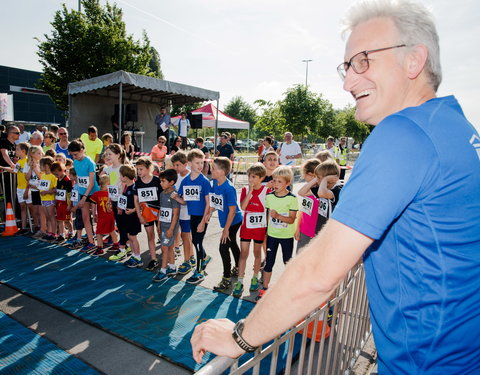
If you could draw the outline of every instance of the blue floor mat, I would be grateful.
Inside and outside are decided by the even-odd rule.
[[[28,374],[49,375],[74,374],[95,375],[99,373],[74,356],[59,348],[51,342],[23,326],[0,311],[0,374],[13,374],[24,375]]]
[[[110,262],[102,258],[93,257],[74,250],[23,237],[0,238],[0,281],[14,287],[116,334],[140,345],[179,365],[195,371],[214,357],[209,352],[201,365],[196,364],[192,358],[190,339],[196,324],[212,318],[228,318],[235,321],[248,315],[254,305],[253,303],[207,289],[200,286],[192,286],[181,281],[169,279],[162,283],[157,284],[151,282],[152,273],[139,269],[129,269],[120,263]]]

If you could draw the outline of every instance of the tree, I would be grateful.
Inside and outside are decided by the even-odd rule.
[[[286,123],[280,109],[280,100],[274,103],[260,99],[254,102],[258,107],[258,108],[261,113],[257,118],[257,121],[255,125],[256,136],[265,135],[274,135],[278,139],[283,139],[283,134],[286,130]]]
[[[286,91],[285,97],[280,103],[280,111],[286,123],[286,128],[296,136],[298,141],[303,140],[304,135],[312,134],[316,134],[322,121],[322,110],[327,107],[329,103],[325,103],[321,96],[309,91],[305,85],[296,85]]]
[[[205,102],[199,102],[195,103],[182,105],[173,105],[170,113],[172,117],[178,116],[179,115],[183,112],[187,113],[191,112],[196,109],[199,108],[203,107],[205,104]]]
[[[149,68],[151,72],[152,72],[154,77],[161,79],[163,79],[164,78],[163,73],[161,69],[161,61],[160,56],[157,50],[152,46],[150,48],[151,57],[152,56],[149,63]]]
[[[257,119],[256,110],[249,104],[240,96],[236,97],[232,98],[230,102],[226,105],[223,112],[230,116],[235,118],[239,120],[246,121],[250,123],[250,127],[253,128]]]
[[[45,42],[37,39],[39,43],[37,52],[39,60],[43,67],[43,72],[38,86],[48,93],[59,108],[66,110],[68,106],[67,84],[120,70],[124,70],[134,73],[155,76],[161,73],[159,58],[155,72],[149,65],[152,59],[152,52],[148,37],[144,31],[141,41],[134,40],[132,35],[127,35],[125,24],[122,19],[122,10],[115,5],[107,3],[102,7],[99,0],[82,0],[84,14],[74,10],[68,10],[64,3],[61,10],[57,11],[51,24],[53,28],[51,35],[44,34]]]
[[[368,125],[355,119],[355,108],[349,105],[343,109],[337,112],[336,117],[336,122],[342,126],[344,130],[341,135],[350,137],[354,138],[356,142],[363,142],[369,134],[371,130],[371,126]]]

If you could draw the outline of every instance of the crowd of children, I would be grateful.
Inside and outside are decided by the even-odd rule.
[[[301,168],[305,183],[298,191],[298,198],[292,191],[294,173],[291,167],[280,165],[276,151],[265,152],[262,163],[258,162],[247,168],[248,186],[242,188],[238,199],[236,189],[228,177],[232,170],[232,161],[225,157],[216,157],[211,164],[211,181],[204,174],[205,154],[199,149],[193,149],[187,153],[180,151],[174,154],[170,161],[173,168],[162,170],[148,157],[140,157],[133,163],[128,160],[122,146],[114,143],[107,146],[103,154],[104,165],[100,169],[85,152],[82,140],[73,140],[67,148],[74,162],[48,148],[49,156],[45,155],[41,147],[20,143],[16,148],[17,197],[21,208],[22,228],[20,234],[27,234],[30,215],[34,226],[33,237],[65,245],[95,256],[102,256],[111,251],[108,260],[123,261],[128,268],[143,267],[140,245],[137,237],[143,226],[146,233],[150,259],[145,269],[157,271],[152,281],[160,282],[172,276],[189,274],[186,283],[197,284],[205,278],[205,269],[211,258],[206,252],[203,243],[213,212],[217,210],[219,223],[222,230],[218,243],[223,266],[223,276],[214,290],[231,293],[239,298],[243,293],[247,258],[253,241],[253,276],[248,289],[252,292],[259,291],[259,299],[269,288],[278,248],[282,248],[283,262],[287,263],[294,254],[295,240],[299,253],[320,230],[330,216],[338,200],[341,187],[339,180],[340,169],[328,152],[317,154],[315,158],[306,161]],[[175,257],[180,256],[180,243],[183,243],[183,260],[177,269]],[[157,257],[157,242],[161,250],[161,264]]]

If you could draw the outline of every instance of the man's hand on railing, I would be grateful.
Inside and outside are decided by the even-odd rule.
[[[228,319],[211,319],[197,326],[191,339],[192,350],[194,359],[197,363],[201,363],[204,355],[207,351],[220,356],[225,356],[233,358],[236,358],[245,353],[233,339],[232,334],[235,325],[236,324]]]

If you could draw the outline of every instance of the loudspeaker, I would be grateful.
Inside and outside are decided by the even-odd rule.
[[[190,124],[192,129],[202,129],[203,125],[202,114],[196,114],[188,113],[187,119],[188,118],[190,122]]]
[[[119,120],[119,114],[120,114],[119,110],[119,106],[120,105],[116,104],[114,106],[114,113],[113,118],[114,122],[118,124]],[[126,122],[125,113],[125,105],[122,105],[122,124],[123,126]]]
[[[138,111],[138,107],[136,103],[132,103],[134,104],[127,104],[126,107],[126,117],[125,117],[127,122],[132,121],[132,122],[136,122],[138,121],[138,117],[137,115]]]

